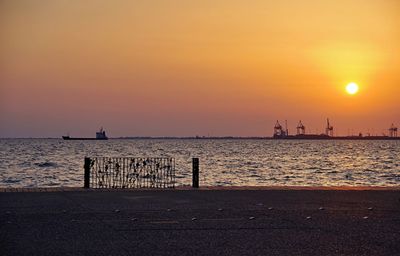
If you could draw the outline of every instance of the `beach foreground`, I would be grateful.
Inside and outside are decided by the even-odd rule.
[[[396,189],[352,189],[317,189],[221,189],[210,188],[201,190],[181,189],[172,190],[112,191],[84,191],[80,189],[52,190],[45,192],[0,192],[0,255],[7,255],[400,255],[400,191]]]

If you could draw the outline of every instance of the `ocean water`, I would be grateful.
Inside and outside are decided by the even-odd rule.
[[[64,141],[60,139],[0,139],[0,187],[83,187],[83,164],[85,156],[144,157],[174,157],[176,162],[176,186],[191,185],[191,157],[200,157],[200,186],[341,186],[400,186],[400,141],[320,141],[292,140],[288,141],[260,140],[212,140],[168,139],[164,140],[150,139],[122,140],[113,139],[106,141]]]

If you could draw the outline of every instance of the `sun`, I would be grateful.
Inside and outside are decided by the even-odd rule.
[[[353,83],[349,83],[346,87],[346,90],[348,94],[353,95],[357,93],[359,89],[359,87],[356,83],[352,82]]]

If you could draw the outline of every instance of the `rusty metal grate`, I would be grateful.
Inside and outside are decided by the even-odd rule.
[[[132,157],[94,157],[92,158],[85,158],[85,187],[89,188],[175,188],[175,158],[152,158],[146,157],[142,158]]]

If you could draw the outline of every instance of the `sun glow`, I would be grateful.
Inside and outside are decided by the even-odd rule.
[[[346,87],[346,90],[348,94],[353,95],[357,93],[359,89],[359,87],[356,83],[352,82],[353,83],[349,83]]]

